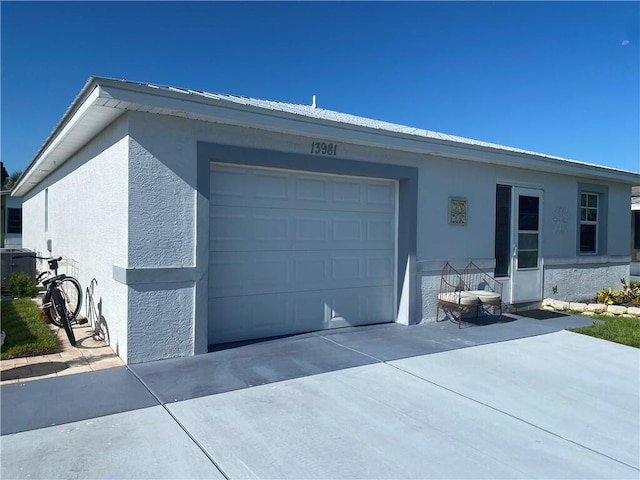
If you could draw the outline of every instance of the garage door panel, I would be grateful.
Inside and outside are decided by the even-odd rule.
[[[246,279],[251,272],[247,269],[250,265],[245,261],[232,256],[225,258],[217,257],[209,262],[209,291],[218,292],[226,291],[231,292],[245,289]]]
[[[366,179],[346,179],[342,177],[283,171],[239,168],[237,171],[232,167],[221,166],[213,164],[211,175],[211,185],[210,202],[215,205],[239,206],[243,207],[259,205],[268,208],[319,210],[328,209],[335,211],[371,211],[395,213],[395,190],[394,183],[386,180]]]
[[[394,239],[394,222],[391,215],[377,212],[335,212],[326,210],[307,211],[299,209],[285,211],[276,209],[218,206],[210,216],[210,251],[252,251],[275,250],[327,250],[364,249],[392,249]]]
[[[388,288],[382,287],[370,289],[363,291],[362,299],[364,306],[363,315],[364,323],[378,323],[388,321],[387,318],[393,318],[394,314],[394,298],[393,294]]]
[[[388,255],[382,255],[370,254],[365,259],[366,264],[365,277],[369,279],[380,279],[386,284],[389,280],[393,278],[393,268],[394,264],[393,257]]]
[[[376,205],[380,207],[384,207],[384,211],[390,211],[394,205],[395,194],[394,185],[388,182],[370,182],[366,184],[366,189],[367,193],[366,200],[366,205]]]
[[[365,220],[366,224],[366,236],[365,241],[367,244],[376,243],[388,244],[393,241],[393,227],[391,219],[384,219],[370,218]]]
[[[299,292],[271,295],[259,295],[251,297],[238,297],[216,298],[210,300],[209,344],[221,343],[335,328],[385,322],[392,318],[392,296],[387,288],[381,287],[376,289],[365,288],[322,292]]]
[[[362,279],[363,275],[363,260],[362,256],[353,255],[349,256],[341,255],[332,258],[332,280],[338,281],[341,280],[358,281]]]
[[[277,257],[273,256],[253,258],[250,262],[247,262],[248,269],[251,273],[251,284],[256,290],[264,287],[268,288],[275,284],[278,285],[288,285],[291,281],[290,270],[289,266],[290,260],[280,253]]]
[[[343,288],[392,286],[394,281],[393,268],[393,256],[379,251],[341,252],[279,252],[220,252],[210,259],[209,272],[210,297],[218,297],[250,295]]]
[[[306,285],[308,286],[316,284],[325,284],[328,276],[328,258],[324,256],[314,256],[306,255],[300,258],[293,258],[293,282],[298,285],[302,286]]]
[[[312,212],[316,215],[311,215],[310,211],[307,215],[298,213],[293,220],[293,237],[292,241],[298,244],[306,245],[310,242],[317,242],[328,246],[328,237],[330,220],[327,212]]]
[[[296,205],[299,205],[301,201],[316,203],[320,209],[326,208],[326,204],[329,199],[329,191],[331,187],[331,182],[325,179],[314,176],[315,177],[299,178],[294,178],[294,197],[296,201]]]
[[[392,321],[394,317],[395,221],[396,182],[392,181],[248,167],[213,165],[211,179],[209,237],[209,343],[219,343],[348,326]]]

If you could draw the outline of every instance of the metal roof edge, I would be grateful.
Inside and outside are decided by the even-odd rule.
[[[319,124],[330,124],[346,129],[368,131],[380,136],[410,139],[424,143],[445,145],[472,150],[492,151],[502,155],[515,155],[522,158],[526,158],[547,164],[547,171],[556,170],[560,173],[576,174],[576,170],[586,170],[585,174],[611,180],[634,184],[640,183],[640,173],[580,161],[502,145],[386,122],[330,110],[318,109],[313,110],[364,121],[373,121],[379,128],[355,123],[347,123],[334,119],[306,115],[300,112],[287,111],[286,108],[299,108],[311,109],[311,106],[223,94],[217,94],[173,87],[121,80],[99,78],[108,87],[122,88],[144,94],[150,94],[199,103],[209,104],[231,109],[251,112],[263,115],[288,118],[301,122]],[[427,136],[415,132],[426,132],[433,136]],[[549,162],[555,163],[555,168],[550,168]],[[467,160],[480,160],[469,156]],[[525,164],[518,167],[526,168]],[[244,100],[254,103],[244,103]],[[433,153],[426,151],[420,153]]]
[[[172,99],[191,109],[200,108],[218,107],[245,114],[255,114],[254,119],[260,119],[256,128],[278,131],[276,125],[270,125],[266,120],[277,118],[288,125],[281,127],[285,133],[305,133],[303,128],[293,128],[289,125],[321,125],[352,133],[355,138],[364,134],[369,138],[375,138],[374,146],[395,149],[489,163],[509,165],[508,159],[489,158],[486,153],[522,159],[513,167],[540,169],[561,174],[580,175],[636,185],[640,184],[640,173],[558,157],[506,146],[391,123],[324,109],[316,109],[308,105],[279,102],[222,94],[218,94],[97,76],[90,76],[84,86],[72,102],[18,180],[13,190],[22,196],[32,189],[26,182],[34,175],[34,168],[70,123],[97,87],[99,99],[110,98],[108,91],[114,89],[126,92]],[[461,152],[448,154],[422,149],[421,145],[442,146]],[[166,114],[177,115],[182,112],[168,109]],[[226,119],[231,124],[233,115]],[[486,152],[480,155],[473,152]],[[122,107],[125,111],[131,108]]]
[[[43,153],[51,144],[56,137],[80,107],[93,90],[99,81],[104,80],[100,77],[90,76],[83,87],[65,111],[60,119],[34,156],[14,185],[13,191],[17,192],[23,190],[27,181],[32,175],[34,166],[37,164],[40,157]],[[32,188],[28,188],[23,194],[28,193]]]

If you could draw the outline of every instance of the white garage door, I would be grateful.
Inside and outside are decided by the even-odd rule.
[[[340,327],[393,321],[395,256],[394,255],[396,181],[314,174],[294,171],[211,164],[210,215],[209,310],[209,343],[213,344]]]

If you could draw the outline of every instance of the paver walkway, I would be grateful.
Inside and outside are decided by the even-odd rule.
[[[57,337],[59,348],[57,353],[30,357],[24,357],[0,361],[0,385],[29,381],[39,379],[73,374],[94,371],[109,368],[125,366],[123,362],[107,344],[94,334],[90,325],[74,326],[74,331],[77,342],[77,347],[72,347],[69,342],[63,329],[50,325],[51,330]]]

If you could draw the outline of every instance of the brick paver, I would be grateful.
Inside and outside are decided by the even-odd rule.
[[[92,326],[87,325],[73,327],[77,342],[77,348],[72,347],[69,343],[64,330],[54,326],[50,326],[58,341],[58,352],[53,354],[10,359],[0,361],[0,385],[15,383],[39,379],[73,374],[124,366],[123,362],[105,342],[93,334]]]

